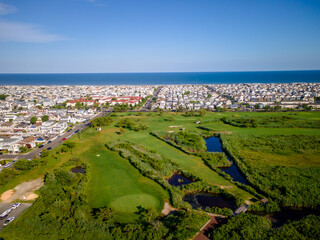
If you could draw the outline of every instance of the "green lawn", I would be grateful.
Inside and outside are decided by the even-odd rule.
[[[105,132],[92,136],[80,141],[77,148],[83,148],[87,149],[78,155],[81,159],[89,163],[90,167],[88,174],[89,176],[89,180],[86,191],[89,205],[91,208],[108,207],[113,207],[116,211],[116,215],[115,220],[122,222],[129,222],[136,219],[136,215],[133,213],[137,211],[137,206],[148,207],[154,207],[160,213],[163,208],[165,200],[168,200],[168,194],[162,187],[153,181],[141,175],[129,162],[129,161],[119,156],[119,154],[109,150],[104,146],[105,142],[105,138],[108,132]]]

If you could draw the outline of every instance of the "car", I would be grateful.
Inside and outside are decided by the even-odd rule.
[[[3,225],[5,226],[11,222],[16,218],[14,217],[9,217],[4,223]]]
[[[11,208],[14,210],[14,209],[18,208],[21,204],[22,203],[17,203],[13,204]]]
[[[45,146],[44,145],[41,145],[37,148],[41,148]]]
[[[72,131],[72,129],[70,129],[66,132],[68,132]]]
[[[53,142],[51,141],[51,140],[47,142],[49,143]]]
[[[79,131],[79,129],[74,132],[76,133],[80,132]]]
[[[48,146],[47,150],[51,150],[53,148],[49,147]]]
[[[3,219],[7,217],[8,215],[12,210],[12,208],[10,208],[8,209],[1,214],[0,215],[0,219]]]
[[[62,140],[64,141],[68,138],[64,138]]]

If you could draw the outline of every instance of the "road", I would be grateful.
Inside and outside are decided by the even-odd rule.
[[[141,107],[140,111],[143,112],[149,111],[152,105],[153,99],[153,98],[157,98],[159,93],[160,93],[162,86],[160,86],[160,88],[159,86],[155,92],[154,92],[153,96],[149,98],[145,104]]]
[[[31,203],[21,203],[21,205],[17,208],[11,211],[7,217],[3,219],[0,219],[0,230],[4,227],[3,224],[8,217],[15,217],[15,218],[14,222],[18,216],[19,217],[23,211],[30,207],[33,204]],[[0,214],[4,212],[6,210],[10,208],[13,204],[14,203],[0,203]]]
[[[75,126],[71,131],[67,132],[53,140],[49,143],[45,144],[42,145],[45,145],[41,148],[37,148],[33,150],[33,151],[26,154],[12,154],[0,155],[0,160],[5,159],[13,159],[17,160],[24,159],[32,159],[39,156],[39,153],[44,149],[51,147],[53,149],[65,141],[61,140],[64,138],[68,138],[72,136],[78,130],[84,129],[86,127],[91,124],[90,121],[87,121],[83,123]],[[98,114],[89,120],[92,120],[99,117],[105,116],[111,113],[113,109],[109,109]]]

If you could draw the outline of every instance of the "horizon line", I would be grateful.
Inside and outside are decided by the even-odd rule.
[[[157,73],[155,74],[168,73],[229,73],[256,72],[289,72],[314,71],[320,71],[320,69],[308,69],[306,70],[250,70],[230,71],[178,71],[158,72],[157,71],[151,72],[42,72],[35,72],[31,73],[27,72],[23,73],[16,73],[12,72],[4,73],[0,73],[0,75],[9,74],[58,74],[150,74]]]

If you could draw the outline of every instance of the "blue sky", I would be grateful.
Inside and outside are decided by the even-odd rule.
[[[309,70],[320,69],[320,0],[314,0],[157,0],[0,0],[0,73],[48,73],[115,72],[187,72],[210,71],[251,71],[286,70]]]

